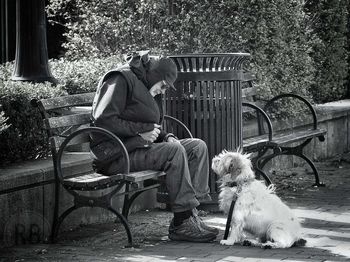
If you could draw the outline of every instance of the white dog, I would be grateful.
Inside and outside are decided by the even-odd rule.
[[[238,242],[247,245],[247,244],[267,248],[287,248],[296,245],[304,245],[306,241],[301,238],[301,226],[297,218],[288,206],[284,204],[278,196],[274,194],[274,185],[266,187],[264,183],[255,179],[255,175],[252,169],[252,165],[248,155],[245,155],[238,152],[229,152],[224,150],[222,153],[214,157],[212,163],[212,168],[215,173],[220,176],[222,181],[221,190],[219,195],[220,209],[228,214],[232,200],[237,199],[233,211],[231,225],[231,229],[227,240],[221,240],[221,245],[232,245]],[[249,233],[254,239],[246,239],[246,233]],[[236,185],[232,186],[233,182]]]

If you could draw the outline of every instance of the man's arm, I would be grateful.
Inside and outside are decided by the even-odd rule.
[[[127,82],[122,75],[118,73],[119,74],[113,74],[105,81],[97,92],[94,102],[92,114],[95,125],[106,129],[119,136],[128,137],[136,136],[140,133],[150,131],[154,129],[154,123],[144,123],[125,120],[120,118],[121,112],[125,109],[127,100],[128,90]]]
[[[173,133],[169,133],[165,132],[162,128],[160,131],[160,133],[158,137],[155,142],[157,143],[162,142],[168,142],[170,138],[178,139],[177,138]]]

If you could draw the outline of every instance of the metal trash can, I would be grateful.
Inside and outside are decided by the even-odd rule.
[[[183,122],[190,130],[194,137],[200,138],[206,142],[208,146],[210,160],[224,149],[230,150],[234,150],[242,145],[242,125],[241,92],[241,81],[243,78],[243,64],[249,61],[250,54],[246,53],[225,53],[217,54],[209,53],[207,54],[191,54],[170,56],[177,65],[178,73],[178,77],[175,83],[176,91],[171,90],[166,94],[165,105],[165,112],[169,115],[175,117]],[[212,174],[209,182],[211,193],[215,194],[217,191],[216,177]]]

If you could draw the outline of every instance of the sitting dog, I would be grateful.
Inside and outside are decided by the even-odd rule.
[[[221,179],[221,190],[219,196],[219,206],[222,211],[228,214],[232,200],[236,201],[233,211],[231,225],[231,230],[228,236],[227,240],[221,240],[221,245],[232,245],[238,242],[244,245],[252,245],[267,248],[287,248],[296,245],[304,245],[306,241],[301,238],[301,226],[297,218],[292,212],[290,208],[282,202],[280,198],[275,194],[273,185],[267,186],[261,181],[256,181],[249,155],[236,152],[224,151],[213,158],[212,165],[213,170]],[[248,232],[254,239],[245,239]]]

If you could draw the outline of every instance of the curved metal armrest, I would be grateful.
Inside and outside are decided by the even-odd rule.
[[[268,133],[269,141],[272,141],[273,133],[273,129],[272,124],[270,119],[264,110],[262,109],[258,106],[254,104],[247,102],[242,102],[242,106],[244,106],[252,108],[258,112],[262,115],[267,125],[268,129]]]
[[[284,93],[286,94],[281,94],[274,97],[267,102],[264,107],[264,109],[265,113],[267,109],[277,100],[283,98],[289,97],[298,99],[304,103],[309,109],[311,112],[313,119],[313,128],[316,129],[318,124],[317,115],[315,110],[311,104],[308,100],[304,98],[299,95],[290,93]]]
[[[87,134],[95,133],[99,133],[107,136],[115,142],[119,144],[121,146],[124,159],[125,169],[124,173],[127,174],[130,172],[130,168],[129,155],[123,143],[116,135],[109,131],[105,129],[97,127],[88,127],[77,130],[69,135],[63,142],[60,147],[57,154],[56,161],[57,176],[61,184],[65,183],[64,182],[64,179],[62,174],[62,170],[61,163],[63,153],[65,148],[73,138],[84,133],[89,133]]]
[[[193,136],[189,129],[187,128],[185,124],[184,124],[179,120],[173,117],[168,115],[164,115],[164,120],[171,121],[172,121],[182,128],[187,134],[190,138],[193,138]]]

